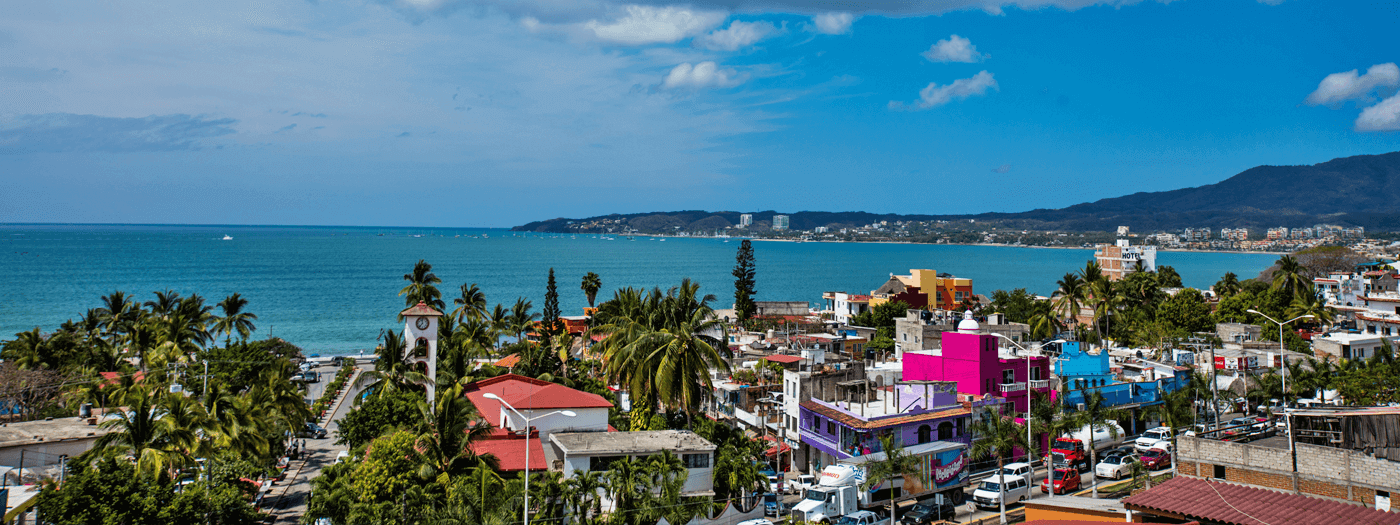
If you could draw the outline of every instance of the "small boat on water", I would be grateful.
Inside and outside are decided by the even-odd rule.
[[[233,238],[227,234],[222,237],[222,240],[232,240]]]

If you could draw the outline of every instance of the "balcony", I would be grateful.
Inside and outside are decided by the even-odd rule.
[[[1022,382],[1015,382],[1011,383],[1003,383],[998,385],[1000,392],[1004,394],[1012,392],[1020,392],[1026,390],[1026,383]]]
[[[1029,380],[1029,387],[1033,389],[1044,389],[1050,387],[1049,380]]]

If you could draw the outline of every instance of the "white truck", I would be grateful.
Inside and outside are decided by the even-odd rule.
[[[892,484],[884,480],[867,490],[863,486],[866,480],[867,467],[870,463],[884,460],[885,456],[882,452],[840,460],[837,464],[828,466],[822,471],[817,485],[806,490],[803,499],[791,509],[792,518],[811,523],[835,524],[843,517],[865,509],[878,510],[887,506],[891,498],[900,501],[942,494],[959,505],[963,500],[963,490],[968,484],[967,460],[967,445],[954,442],[933,442],[904,448],[906,453],[920,458],[922,475],[895,479]]]

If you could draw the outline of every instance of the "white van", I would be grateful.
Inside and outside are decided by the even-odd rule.
[[[973,501],[980,508],[999,508],[999,491],[1004,491],[1005,502],[1009,506],[1014,503],[1030,499],[1030,485],[1026,478],[997,475],[988,478],[982,482],[973,493]],[[1000,487],[1004,483],[1006,487]]]

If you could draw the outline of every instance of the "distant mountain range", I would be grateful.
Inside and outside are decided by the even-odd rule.
[[[1056,209],[1040,209],[1017,213],[989,213],[969,215],[907,215],[858,212],[789,212],[791,230],[809,230],[817,226],[854,227],[881,221],[977,220],[1015,228],[1078,231],[1109,231],[1123,224],[1137,231],[1174,230],[1190,227],[1237,228],[1300,227],[1323,223],[1385,231],[1400,230],[1400,152],[1340,158],[1310,166],[1257,166],[1215,184],[1161,192],[1144,192]],[[641,232],[710,231],[738,224],[740,212],[675,211],[601,216],[582,219],[557,218],[518,226],[513,230],[548,232],[593,231],[595,227],[624,224]],[[777,211],[751,212],[760,227],[768,225]]]

